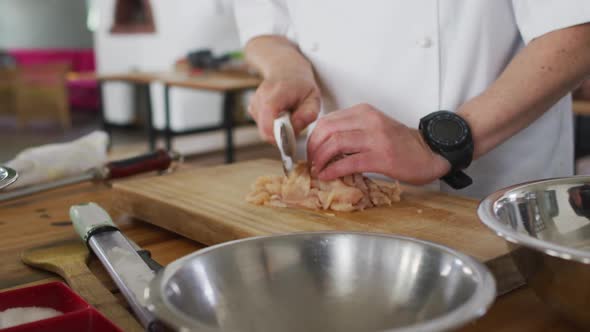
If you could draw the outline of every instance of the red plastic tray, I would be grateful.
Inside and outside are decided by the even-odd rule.
[[[2,332],[26,332],[39,331],[52,332],[71,331],[82,332],[86,331],[91,332],[122,332],[122,330],[116,326],[79,296],[68,287],[61,282],[53,282],[44,284],[7,291],[0,293],[0,311],[16,307],[28,307],[32,306],[45,307],[49,307],[62,312],[64,314],[58,316],[11,327],[0,330]]]

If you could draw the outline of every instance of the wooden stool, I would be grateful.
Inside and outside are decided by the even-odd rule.
[[[2,68],[0,71],[0,114],[15,114],[15,92],[16,78],[17,72],[15,68]]]
[[[17,73],[15,100],[18,124],[21,127],[33,119],[56,119],[61,125],[63,129],[67,129],[71,127],[71,122],[66,81],[66,76],[69,70],[70,64],[58,63],[27,65],[18,68]]]

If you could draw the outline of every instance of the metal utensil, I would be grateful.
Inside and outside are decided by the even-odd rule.
[[[92,169],[80,175],[57,180],[50,182],[12,190],[4,193],[0,193],[0,202],[34,194],[52,189],[87,181],[103,181],[125,177],[151,171],[163,171],[169,168],[173,162],[181,159],[181,156],[175,152],[170,152],[163,150],[159,150],[155,152],[127,159],[111,162],[102,167]]]
[[[18,177],[18,173],[14,170],[8,167],[4,166],[0,166],[0,190],[8,186],[16,181]]]
[[[590,176],[571,177],[543,180],[516,185],[498,191],[485,198],[478,207],[478,214],[481,221],[499,236],[505,239],[510,248],[513,259],[529,285],[544,302],[565,316],[586,328],[590,328],[590,314],[587,309],[590,292],[590,211]]]
[[[220,244],[181,258],[162,270],[148,283],[153,274],[110,220],[108,214],[93,204],[72,207],[71,216],[77,231],[88,243],[112,276],[146,328],[150,330],[170,328],[180,331],[258,331],[310,331],[365,331],[414,332],[445,331],[456,328],[484,314],[495,297],[495,283],[490,273],[482,264],[467,256],[442,246],[409,238],[365,233],[302,233],[252,238]],[[146,306],[153,316],[145,312]],[[124,264],[119,260],[126,256]]]
[[[156,261],[151,257],[151,253],[149,250],[143,249],[136,243],[130,238],[126,237],[121,231],[121,233],[127,240],[132,247],[150,269],[155,272],[158,272],[164,267]]]
[[[148,309],[168,325],[179,331],[238,331],[245,332],[338,331],[342,332],[363,331],[413,332],[444,331],[454,329],[484,314],[495,297],[495,282],[488,270],[472,258],[440,245],[409,238],[377,234],[325,232],[321,233],[301,233],[244,239],[213,246],[177,260],[158,273],[145,293]]]
[[[139,321],[149,331],[154,330],[157,325],[155,318],[143,305],[143,293],[146,285],[154,276],[154,271],[147,265],[131,243],[115,226],[107,212],[95,203],[88,203],[72,206],[70,210],[70,216],[77,232],[99,259],[131,307]]]
[[[285,175],[288,175],[294,168],[296,160],[296,139],[290,118],[290,112],[283,112],[273,121],[273,131],[276,143],[281,155],[282,164]]]

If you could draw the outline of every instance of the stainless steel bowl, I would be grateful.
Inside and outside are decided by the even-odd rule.
[[[2,189],[8,186],[16,181],[18,177],[18,175],[16,171],[10,168],[4,166],[0,166],[0,189]]]
[[[495,297],[495,281],[487,269],[474,259],[445,247],[431,243],[409,238],[363,233],[304,233],[252,238],[230,242],[205,249],[175,261],[158,274],[146,291],[147,306],[158,318],[177,330],[186,331],[299,332],[332,331],[346,332],[353,331],[444,331],[456,328],[484,314]]]
[[[542,300],[567,317],[585,327],[590,329],[590,313],[588,309],[590,302],[590,178],[586,176],[573,177],[544,180],[518,185],[501,190],[484,199],[479,205],[478,214],[482,222],[507,241],[512,251],[512,256],[516,264],[528,283]]]

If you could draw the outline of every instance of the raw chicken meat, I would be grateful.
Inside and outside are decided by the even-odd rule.
[[[360,174],[356,174],[330,181],[322,181],[311,177],[308,166],[306,162],[299,162],[288,177],[276,175],[259,177],[253,185],[252,190],[246,197],[246,201],[258,205],[268,205],[282,207],[301,207],[311,209],[318,209],[350,212],[348,211],[362,210],[373,207],[389,205],[400,200],[401,189],[397,183],[387,184],[378,184]]]

